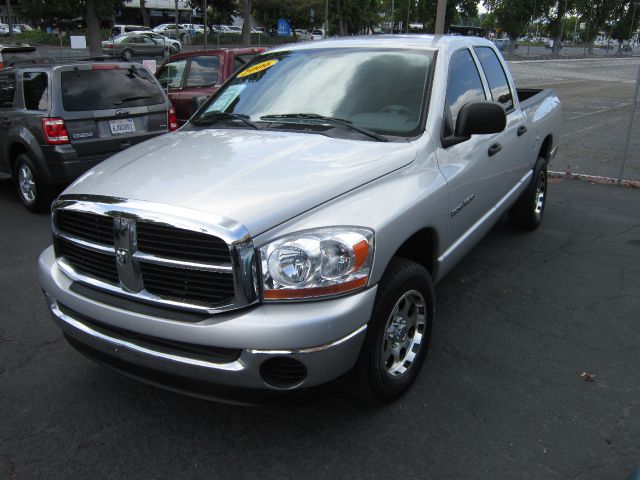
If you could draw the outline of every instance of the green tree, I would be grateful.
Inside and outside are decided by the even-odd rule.
[[[574,0],[576,9],[581,17],[581,21],[586,24],[585,42],[587,43],[588,52],[592,54],[593,50],[594,39],[598,36],[601,29],[605,29],[608,36],[611,32],[612,20],[616,7],[620,2],[617,0]]]
[[[462,19],[478,16],[478,10],[477,8],[478,2],[474,0],[448,0],[446,8],[445,25],[445,33],[450,25],[455,24]],[[424,32],[431,33],[435,31],[435,27],[437,8],[437,1],[431,0],[416,0],[416,15],[412,17],[424,25]]]
[[[232,21],[232,17],[241,11],[239,5],[238,0],[208,0],[208,12],[207,10],[208,22],[211,24],[230,24]],[[187,0],[190,6],[195,9],[204,9],[204,0]]]
[[[19,7],[21,16],[39,23],[49,22],[57,20],[70,20],[78,17],[78,12],[84,12],[84,17],[87,24],[87,33],[90,55],[97,56],[102,54],[100,26],[100,21],[112,18],[116,8],[122,8],[123,0],[21,0]]]
[[[509,48],[510,53],[515,47],[517,38],[527,31],[528,26],[535,14],[534,9],[542,1],[530,0],[484,0],[483,4],[491,14],[489,18],[493,23],[493,28],[500,31],[504,31],[510,39]]]

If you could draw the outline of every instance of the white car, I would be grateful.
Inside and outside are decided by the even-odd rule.
[[[141,31],[135,33],[141,33],[157,41],[163,42],[167,45],[173,48],[175,51],[180,52],[182,48],[182,44],[179,40],[173,39],[157,33],[153,31]]]
[[[242,34],[242,27],[239,26],[221,25],[221,32],[224,33]]]
[[[203,34],[204,32],[204,25],[200,24],[183,24],[184,27],[190,30],[194,30],[196,33],[200,33]]]
[[[313,41],[314,40],[321,40],[325,38],[324,30],[322,29],[313,29],[311,33]]]
[[[115,37],[124,33],[135,32],[147,31],[151,32],[155,31],[152,28],[144,26],[138,25],[123,25],[115,24],[111,30],[111,34]]]
[[[294,29],[294,32],[299,41],[307,41],[314,40],[314,38],[312,34],[306,30],[304,29]]]

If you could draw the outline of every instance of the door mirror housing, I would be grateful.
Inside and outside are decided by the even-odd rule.
[[[506,113],[503,106],[496,102],[486,101],[466,103],[459,111],[457,118],[454,135],[444,138],[442,142],[444,148],[466,141],[473,135],[481,135],[499,133],[505,129],[506,125]]]

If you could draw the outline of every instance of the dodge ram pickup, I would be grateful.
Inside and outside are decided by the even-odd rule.
[[[190,394],[234,398],[237,391],[249,398],[271,392],[306,391],[325,384],[345,383],[368,401],[383,403],[396,399],[415,381],[427,356],[434,317],[434,286],[505,213],[516,228],[534,230],[542,221],[547,195],[547,164],[556,152],[561,109],[554,91],[517,90],[505,62],[493,43],[479,38],[403,35],[340,39],[283,46],[258,55],[203,104],[182,128],[114,155],[79,178],[52,205],[53,244],[39,257],[39,280],[54,322],[73,346],[96,361],[141,380]]]

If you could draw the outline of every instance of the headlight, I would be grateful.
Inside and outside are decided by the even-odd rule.
[[[337,295],[363,288],[367,285],[373,259],[374,248],[374,234],[372,230],[359,227],[333,227],[296,233],[272,242],[260,248],[263,300],[275,300],[307,299]]]

